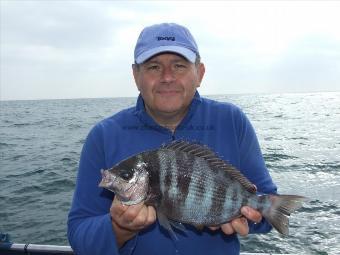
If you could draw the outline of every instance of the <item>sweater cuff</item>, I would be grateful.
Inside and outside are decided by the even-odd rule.
[[[138,237],[138,234],[136,235],[125,243],[119,250],[119,254],[122,255],[128,255],[132,254],[132,253],[136,246]],[[108,213],[106,218],[108,222],[107,226],[108,225],[112,226],[111,215]],[[116,240],[116,235],[112,228],[112,230],[114,236],[114,240]]]
[[[272,230],[272,226],[268,223],[268,221],[263,218],[262,217],[262,221],[258,223],[254,223],[254,222],[248,220],[249,232],[250,234],[259,233],[267,233],[271,231]]]
[[[133,237],[133,238],[129,240],[119,249],[119,253],[122,255],[128,255],[132,254],[137,244],[138,236],[138,234]]]

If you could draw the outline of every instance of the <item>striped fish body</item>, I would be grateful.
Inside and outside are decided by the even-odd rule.
[[[232,178],[228,172],[219,167],[209,163],[206,159],[186,152],[164,148],[142,154],[142,159],[150,164],[152,174],[150,175],[151,185],[152,194],[157,196],[156,203],[158,211],[162,211],[169,219],[198,226],[209,226],[216,225],[227,222],[239,216],[241,206],[251,204],[253,208],[266,207],[270,207],[270,203],[250,192],[239,182]],[[150,202],[154,205],[154,201]]]
[[[110,169],[102,172],[103,176],[100,186],[113,191],[124,204],[135,204],[143,201],[147,204],[155,207],[159,221],[167,230],[172,231],[169,220],[182,223],[187,223],[198,227],[220,225],[240,216],[241,207],[247,205],[260,211],[279,232],[284,234],[288,233],[288,215],[294,210],[300,207],[303,197],[292,195],[266,195],[260,196],[256,195],[256,187],[241,174],[239,170],[217,157],[212,151],[205,146],[179,141],[160,147],[159,149],[143,152],[124,160]]]

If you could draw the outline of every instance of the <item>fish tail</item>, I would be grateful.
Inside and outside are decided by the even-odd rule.
[[[305,197],[296,195],[267,195],[271,203],[270,207],[262,211],[262,214],[267,221],[280,233],[284,235],[289,235],[289,220],[288,216],[293,212],[298,209],[302,207],[302,203],[307,199]]]

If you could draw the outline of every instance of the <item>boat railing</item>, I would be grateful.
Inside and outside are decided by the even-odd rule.
[[[35,255],[76,255],[73,250],[70,246],[53,245],[31,244],[30,243],[26,244],[14,243],[10,241],[10,237],[8,234],[4,234],[0,233],[0,255],[20,255],[24,254]],[[250,253],[244,252],[239,255],[279,255],[279,254],[265,253]],[[290,255],[288,254],[280,254],[281,255]]]
[[[8,243],[1,243],[0,241],[0,254],[3,255],[19,255],[23,254],[38,255],[64,255],[68,254],[71,255],[75,255],[75,254],[70,246],[49,245],[31,244]],[[244,252],[239,255],[278,255],[278,254],[266,253],[248,253]],[[287,254],[280,254],[281,255],[289,255]]]

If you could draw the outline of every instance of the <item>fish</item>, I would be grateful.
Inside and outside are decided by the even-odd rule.
[[[141,202],[155,207],[158,220],[161,226],[168,230],[172,236],[176,236],[172,227],[184,231],[183,224],[189,224],[194,226],[198,229],[205,227],[221,225],[242,216],[240,211],[242,206],[249,206],[259,211],[266,220],[280,233],[284,235],[289,235],[289,217],[291,213],[302,207],[306,197],[298,195],[257,194],[256,186],[252,183],[236,168],[228,162],[223,160],[212,150],[207,145],[181,140],[175,140],[156,149],[141,152],[121,161],[109,169],[101,170],[102,178],[98,186],[113,191],[122,204],[133,205]]]

